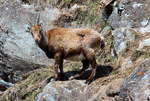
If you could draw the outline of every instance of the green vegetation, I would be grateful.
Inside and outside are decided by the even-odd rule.
[[[111,75],[115,75],[119,73],[118,71],[113,71],[109,74]]]
[[[67,61],[68,62],[64,63],[64,70],[65,72],[72,71],[79,71],[82,67],[82,66],[81,62]]]
[[[105,37],[105,48],[101,50],[98,50],[97,55],[96,53],[98,63],[101,64],[110,65],[114,63],[115,59],[112,55],[111,53],[112,45],[113,42],[112,35],[109,35]]]
[[[135,61],[139,58],[143,58],[141,57],[145,58],[149,58],[150,56],[150,52],[146,51],[141,51],[135,50],[132,55],[131,57],[132,61]]]
[[[100,6],[98,2],[100,2],[100,0],[93,0],[95,1],[90,0],[86,0],[81,6],[81,4],[77,5],[82,7],[80,9],[80,7],[75,10],[75,12],[71,12],[72,16],[65,15],[60,17],[58,20],[58,21],[55,22],[56,26],[59,26],[64,27],[64,25],[69,25],[67,26],[74,25],[88,27],[94,28],[95,29],[99,31],[100,31],[106,26],[106,22],[104,21],[103,16],[102,14],[103,10]],[[78,4],[78,2],[76,2],[73,0],[58,0],[58,1],[57,5],[54,6],[57,6],[59,8],[63,8],[67,9],[71,8],[74,4]]]

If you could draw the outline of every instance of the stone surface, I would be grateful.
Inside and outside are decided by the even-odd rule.
[[[111,27],[110,26],[106,26],[101,32],[102,35],[105,36],[109,35],[111,32]]]
[[[0,80],[0,85],[5,86],[7,88],[11,87],[12,85],[13,87],[13,84],[8,82],[3,81],[5,80]]]
[[[64,101],[83,101],[87,100],[86,96],[85,95],[85,90],[86,84],[84,82],[86,81],[79,81],[73,80],[75,81],[63,82],[60,81],[56,82],[52,82],[48,84],[44,87],[43,92],[38,95],[37,100],[38,101],[59,101],[57,100]]]
[[[121,27],[136,28],[146,28],[149,24],[149,20],[148,20],[150,17],[150,9],[148,5],[150,4],[150,1],[148,0],[143,0],[145,1],[141,0],[120,0],[116,6],[116,8],[115,6],[113,12],[109,18],[109,21],[108,21],[111,25],[112,27],[116,29],[117,28]],[[118,13],[119,9],[122,12]]]
[[[122,57],[120,61],[121,61],[121,69],[120,67],[121,71],[124,71],[132,67],[133,67],[134,64],[130,58],[131,57],[125,58]]]
[[[118,28],[112,31],[112,32],[114,44],[112,45],[114,45],[114,49],[118,55],[122,52],[127,48],[127,42],[131,42],[135,41],[135,33],[134,29],[126,28]]]
[[[140,40],[138,50],[141,50],[145,47],[150,47],[150,38],[146,39]]]
[[[150,30],[150,26],[149,22],[150,16],[150,9],[148,5],[150,4],[150,1],[148,0],[142,1],[144,0],[120,0],[115,2],[113,11],[108,20],[108,22],[111,26],[113,29],[112,33],[114,38],[114,48],[117,54],[120,54],[123,50],[127,48],[127,40],[131,41],[135,41],[134,38],[135,40],[134,30],[135,31],[141,34],[139,35],[142,37],[149,34]],[[141,42],[137,43],[139,42],[136,43],[140,46],[135,48],[139,48],[137,49],[141,50],[145,47],[143,46],[149,47],[149,39],[145,39],[141,40],[138,40]],[[131,31],[132,29],[133,31]]]
[[[120,91],[120,96],[123,101],[149,101],[150,97],[150,82],[149,84],[150,80],[150,59],[146,59],[148,60],[144,60],[141,64],[137,66],[135,70],[128,76],[130,77],[127,77],[123,84],[123,86]]]
[[[58,100],[63,101],[115,101],[114,98],[108,97],[107,96],[105,93],[106,90],[108,86],[104,85],[99,84],[101,85],[97,86],[94,84],[89,85],[85,84],[85,81],[77,80],[73,80],[71,81],[63,81],[51,82],[45,86],[42,92],[37,95],[36,100],[37,101],[60,101]]]
[[[123,82],[123,80],[125,79],[122,78],[114,80],[107,85],[106,94],[108,96],[113,97],[119,95],[121,86],[122,86]]]
[[[23,73],[21,72],[25,73],[34,69],[43,66],[48,66],[52,64],[52,61],[47,58],[45,54],[35,43],[30,33],[28,32],[27,32],[29,25],[28,20],[29,20],[33,23],[31,24],[35,24],[38,12],[35,8],[34,5],[22,4],[19,2],[11,2],[7,1],[1,6],[0,7],[0,46],[0,71],[13,71]],[[51,28],[52,26],[53,25],[48,25],[52,22],[57,19],[59,15],[59,11],[58,9],[48,8],[45,7],[45,9],[40,11],[40,22],[44,23],[43,27],[45,28],[43,29]]]

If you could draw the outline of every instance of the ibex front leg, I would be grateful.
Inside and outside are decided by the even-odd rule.
[[[54,68],[55,73],[54,76],[55,80],[60,80],[61,76],[63,76],[63,59],[62,54],[63,53],[60,52],[56,53],[54,57],[55,61]],[[58,67],[60,71],[60,72],[59,74]]]

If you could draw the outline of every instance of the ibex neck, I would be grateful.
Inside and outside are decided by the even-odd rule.
[[[48,39],[45,32],[41,32],[40,35],[41,33],[41,39],[39,43],[37,43],[42,50],[46,50],[45,49],[48,45]]]

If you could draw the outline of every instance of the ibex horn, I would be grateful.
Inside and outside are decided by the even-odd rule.
[[[39,24],[40,20],[40,12],[37,17],[37,26]]]
[[[31,21],[28,16],[27,18],[28,23],[31,27],[33,24],[32,25]]]

